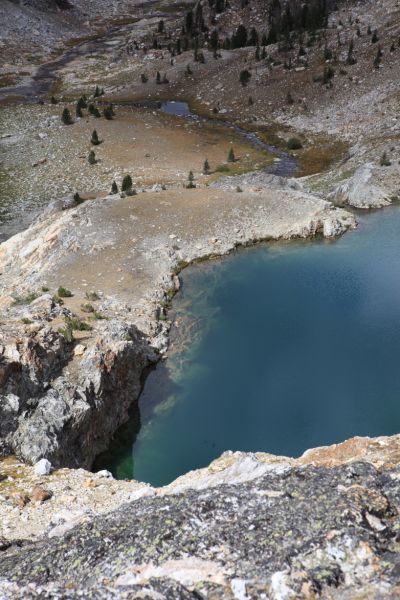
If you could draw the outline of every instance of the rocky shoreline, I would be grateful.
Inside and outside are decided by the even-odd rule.
[[[0,407],[0,451],[3,456],[13,454],[31,463],[45,457],[55,466],[90,467],[96,455],[105,450],[117,428],[127,420],[129,408],[136,402],[140,392],[142,373],[167,349],[169,325],[165,315],[165,307],[180,285],[176,273],[188,263],[211,256],[222,256],[235,248],[267,239],[287,239],[320,235],[334,237],[355,226],[355,216],[279,179],[268,175],[268,187],[245,190],[240,194],[222,190],[215,191],[215,198],[205,201],[200,190],[173,190],[122,198],[115,196],[85,202],[77,207],[64,210],[58,204],[51,207],[27,230],[11,238],[0,247],[2,334],[1,372],[2,400]],[[88,330],[76,331],[73,340],[66,337],[64,325],[74,319],[89,326]],[[170,221],[163,215],[158,220],[150,199],[172,207]],[[66,285],[71,296],[63,299],[61,307],[56,292],[60,285]],[[92,313],[86,313],[88,291],[96,290]],[[90,273],[94,279],[90,282],[89,263],[101,265],[102,274]],[[187,220],[192,221],[195,213],[196,225],[188,225]],[[96,311],[98,319],[88,319]]]

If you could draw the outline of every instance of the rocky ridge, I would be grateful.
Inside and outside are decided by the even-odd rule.
[[[32,507],[28,504],[20,511],[45,512],[44,503],[50,513],[46,535],[33,542],[3,540],[0,545],[0,590],[3,598],[155,598],[224,598],[228,599],[263,598],[274,600],[313,599],[398,598],[399,537],[399,435],[391,438],[355,438],[343,444],[309,451],[297,460],[263,454],[226,453],[207,468],[184,476],[165,488],[156,489],[143,487],[133,492],[128,482],[119,483],[126,490],[113,506],[123,505],[101,516],[81,509],[80,524],[50,507],[58,501],[54,498]],[[112,481],[92,475],[93,484],[80,489],[88,504],[106,480],[108,492],[112,489]],[[69,477],[65,470],[58,477]]]

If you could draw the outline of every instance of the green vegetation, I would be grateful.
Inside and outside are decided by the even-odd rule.
[[[236,158],[235,157],[234,151],[232,145],[228,153],[228,157],[227,158],[228,162],[235,162]]]
[[[249,82],[251,78],[251,73],[246,69],[245,69],[240,72],[239,79],[240,83],[245,87]]]
[[[126,192],[128,193],[132,191],[132,187],[133,185],[132,179],[130,175],[125,175],[122,181],[122,183],[121,188],[122,192]]]
[[[289,139],[287,143],[287,148],[291,150],[297,150],[302,148],[304,146],[303,145],[300,139],[295,137],[293,137]]]
[[[13,305],[20,305],[29,304],[39,297],[39,293],[32,291],[25,294],[27,295],[22,296],[17,294],[13,294]]]
[[[82,304],[81,307],[82,312],[89,313],[93,313],[95,310],[92,304],[86,303],[84,304]]]
[[[98,134],[96,130],[93,130],[90,142],[91,142],[92,145],[99,145],[103,142],[100,140],[99,139]]]
[[[90,165],[95,165],[97,162],[94,150],[90,151],[88,157],[88,161]]]
[[[96,292],[92,291],[88,292],[86,292],[85,295],[86,299],[93,302],[94,301],[96,301],[100,299],[100,297]]]
[[[76,317],[65,316],[65,321],[67,329],[71,329],[73,331],[77,330],[78,331],[91,331],[93,327],[89,324]]]
[[[21,322],[24,324],[29,325],[27,324],[32,324],[33,322],[32,320],[26,317],[25,317],[21,319]]]
[[[44,293],[49,292],[49,288],[46,286],[42,286],[41,289],[42,292]]]
[[[66,288],[62,286],[60,286],[57,291],[57,293],[58,297],[62,298],[66,298],[71,297],[73,296],[72,292]]]
[[[204,175],[208,175],[210,172],[210,168],[209,163],[207,158],[204,162],[203,169],[203,173]]]
[[[103,111],[104,117],[108,120],[112,120],[114,115],[114,113],[110,107],[108,107]]]
[[[111,194],[117,194],[118,192],[118,186],[116,182],[114,180],[111,187]]]
[[[192,189],[196,188],[196,186],[194,182],[194,175],[192,171],[190,171],[188,177],[188,182],[186,186],[187,189]]]
[[[215,172],[224,173],[229,172],[230,170],[229,166],[225,164],[220,164],[222,165],[218,165],[215,170],[217,171]]]
[[[80,196],[78,192],[76,192],[73,197],[74,203],[75,205],[79,205],[80,204],[84,201]]]
[[[70,112],[68,108],[64,108],[61,118],[62,122],[66,125],[70,125],[73,123],[72,118]]]

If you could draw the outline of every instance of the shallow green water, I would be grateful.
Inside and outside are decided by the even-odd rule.
[[[400,431],[400,207],[393,207],[361,217],[359,229],[334,242],[325,241],[278,243],[241,251],[221,261],[191,267],[183,272],[183,290],[174,301],[174,315],[179,326],[171,357],[148,376],[140,404],[142,426],[131,450],[132,438],[108,458],[108,465],[118,477],[132,477],[159,485],[167,483],[186,471],[206,465],[225,450],[263,451],[294,456],[310,447],[338,442],[354,435],[392,434]]]

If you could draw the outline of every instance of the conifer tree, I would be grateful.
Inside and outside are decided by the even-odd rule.
[[[93,130],[91,138],[91,144],[94,145],[100,145],[101,143],[101,142],[98,137],[97,131],[95,130]]]
[[[76,107],[76,115],[78,118],[82,118],[83,116],[82,110],[80,106],[78,104]]]
[[[125,175],[122,182],[121,189],[124,192],[128,192],[132,190],[133,183],[130,175]]]
[[[156,78],[156,83],[159,84],[161,83],[161,76],[159,71],[157,71]]]
[[[89,152],[88,159],[89,164],[92,165],[96,164],[97,161],[96,160],[95,152],[93,150]]]
[[[186,187],[189,189],[192,189],[196,187],[196,186],[194,183],[194,176],[192,171],[190,171],[188,177],[188,183]]]
[[[235,156],[234,151],[232,145],[228,153],[228,159],[227,157],[228,162],[235,162]]]
[[[111,194],[117,194],[118,192],[118,187],[116,182],[114,180],[111,187]]]
[[[66,125],[70,125],[73,123],[70,112],[68,108],[64,108],[62,115],[62,122]]]
[[[207,158],[204,162],[203,169],[203,174],[206,175],[210,173],[210,168],[209,163]]]
[[[54,97],[56,96],[51,96],[51,99],[50,100],[51,104],[55,105],[58,104],[58,100]]]

